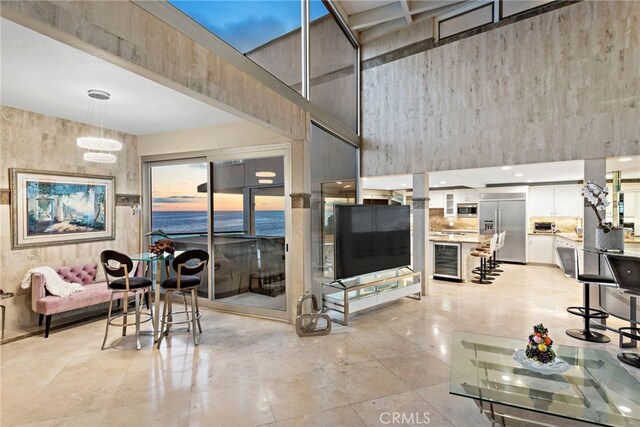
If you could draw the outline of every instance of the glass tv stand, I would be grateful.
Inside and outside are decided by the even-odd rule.
[[[335,281],[322,283],[321,288],[321,293],[324,310],[338,314],[332,316],[332,320],[343,325],[348,325],[348,317],[352,313],[405,297],[410,297],[420,300],[422,291],[421,272],[415,271],[408,267],[402,267],[395,269],[387,270]]]

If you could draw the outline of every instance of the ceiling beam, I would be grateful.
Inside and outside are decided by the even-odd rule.
[[[360,32],[360,36],[359,39],[361,44],[367,43],[380,37],[388,33],[398,29],[402,27],[406,26],[406,21],[404,17],[399,17],[399,18],[377,25],[373,27]]]
[[[370,27],[400,18],[406,19],[400,2],[396,2],[373,9],[354,14],[349,16],[349,26],[354,30],[363,30]]]
[[[330,2],[341,16],[344,22],[348,25],[349,25],[349,16],[344,7],[341,0],[334,0]]]
[[[404,15],[407,24],[411,24],[412,20],[412,17],[409,9],[408,0],[400,0],[399,2],[402,8]]]
[[[445,0],[441,1],[427,0],[413,0],[407,3],[409,3],[410,14],[413,15],[424,12],[426,12],[444,7],[456,4],[462,3],[465,1],[455,0]]]

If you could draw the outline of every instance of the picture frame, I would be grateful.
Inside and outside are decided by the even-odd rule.
[[[56,245],[73,244],[115,239],[115,177],[95,175],[10,168],[12,249],[20,249]]]

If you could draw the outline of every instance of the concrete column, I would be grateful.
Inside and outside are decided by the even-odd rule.
[[[599,159],[584,160],[584,177],[585,183],[590,181],[606,189],[606,158]],[[584,248],[595,248],[595,238],[596,228],[599,224],[595,213],[588,202],[584,199],[584,205],[583,242]],[[584,252],[584,273],[589,274],[598,274],[598,269],[599,255]]]
[[[289,242],[289,249],[286,255],[288,260],[290,273],[287,277],[288,288],[287,303],[290,313],[290,321],[295,323],[297,300],[307,290],[312,290],[311,247],[311,216],[310,201],[311,195],[310,138],[292,141],[291,148],[291,192],[289,196],[291,207],[291,237]]]
[[[429,243],[428,239],[429,227],[429,177],[427,173],[413,174],[413,238],[412,264],[415,271],[421,271],[422,295],[424,296],[429,294],[429,286],[428,281],[430,264]]]

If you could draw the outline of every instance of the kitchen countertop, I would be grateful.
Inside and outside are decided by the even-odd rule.
[[[438,232],[429,232],[429,241],[436,242],[459,243],[468,243],[473,244],[482,243],[490,240],[490,236],[486,235],[481,235],[478,233],[450,234],[441,234]]]
[[[553,234],[549,233],[527,233],[530,235],[542,235],[540,236],[549,235],[556,236],[565,238],[571,240],[575,242],[583,242],[583,237],[578,237],[576,233],[557,233]],[[640,236],[631,236],[624,239],[625,243],[640,243]]]

